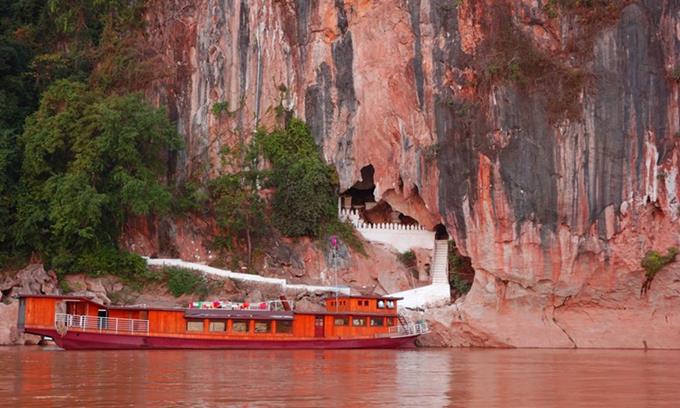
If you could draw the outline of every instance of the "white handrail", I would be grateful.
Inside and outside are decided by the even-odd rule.
[[[401,336],[414,335],[425,334],[429,332],[429,329],[426,322],[421,322],[417,323],[412,323],[405,325],[401,325],[393,326],[389,328],[389,334],[392,335]]]
[[[95,330],[101,332],[124,333],[134,333],[149,334],[149,321],[140,319],[113,318],[105,317],[82,315],[76,315],[60,313],[55,313],[55,327],[59,328],[60,326],[67,329],[71,328],[85,330]]]

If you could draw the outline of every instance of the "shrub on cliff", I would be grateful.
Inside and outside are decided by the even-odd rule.
[[[669,247],[666,255],[662,255],[658,252],[654,250],[649,250],[641,261],[641,265],[645,271],[646,280],[643,284],[641,291],[643,294],[649,290],[652,281],[656,275],[662,268],[671,263],[674,262],[679,251],[677,247]]]
[[[408,250],[408,251],[398,254],[397,258],[405,267],[410,268],[415,267],[417,259],[416,260],[416,255],[412,250]]]
[[[166,275],[168,288],[171,294],[176,297],[186,294],[197,294],[202,298],[208,295],[208,286],[206,278],[198,272],[182,268],[174,267],[167,267],[163,269],[163,273]]]
[[[335,195],[337,183],[333,170],[322,160],[319,150],[306,124],[298,119],[292,118],[284,128],[278,128],[270,132],[259,130],[256,136],[256,148],[271,162],[271,171],[267,180],[276,188],[273,198],[273,223],[278,230],[290,237],[308,236],[319,237],[322,225],[336,218]]]
[[[115,247],[125,219],[129,216],[164,212],[169,208],[171,195],[162,181],[165,174],[165,153],[181,146],[180,139],[162,111],[155,109],[136,96],[105,96],[89,90],[81,83],[63,80],[55,83],[43,94],[38,111],[28,118],[24,132],[18,140],[23,153],[17,209],[16,243],[36,250],[61,270],[72,270],[81,254],[91,253],[105,247]]]
[[[470,276],[474,277],[474,270],[471,265],[471,261],[469,257],[465,257],[460,254],[456,246],[454,241],[449,241],[448,248],[448,259],[449,283],[454,296],[457,297],[466,294],[470,291],[472,284],[472,280],[465,277]]]

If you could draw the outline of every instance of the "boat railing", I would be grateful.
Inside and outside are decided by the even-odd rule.
[[[387,333],[383,333],[377,336],[379,337],[399,337],[406,336],[419,335],[429,333],[429,329],[427,323],[423,321],[418,321],[420,322],[412,323],[402,324],[390,327],[389,328]]]
[[[252,302],[211,301],[193,302],[188,307],[195,309],[213,309],[236,310],[251,310],[274,311],[288,311],[294,309],[294,302],[287,300],[270,300],[272,301]]]
[[[60,313],[55,313],[55,326],[59,332],[60,330],[77,329],[113,333],[149,334],[149,321],[140,319],[115,318],[83,315],[75,315]]]

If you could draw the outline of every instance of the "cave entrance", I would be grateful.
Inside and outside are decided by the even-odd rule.
[[[374,167],[370,164],[361,169],[361,180],[354,184],[352,187],[341,194],[341,204],[343,209],[357,209],[372,208],[376,205],[374,194],[375,189],[374,178]]]
[[[436,225],[434,230],[435,232],[435,240],[447,240],[449,239],[449,235],[446,228],[442,223]]]
[[[356,211],[358,216],[364,221],[371,224],[388,224],[419,225],[418,221],[414,218],[395,210],[389,203],[383,200],[376,202],[374,193],[375,191],[374,174],[376,169],[370,164],[361,168],[361,180],[356,183],[350,188],[341,194],[341,207],[345,210],[352,210]]]

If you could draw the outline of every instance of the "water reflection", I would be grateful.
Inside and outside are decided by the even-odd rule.
[[[0,405],[30,407],[113,406],[181,406],[204,407],[227,406],[293,406],[297,407],[390,405],[403,406],[506,407],[675,406],[680,393],[680,352],[538,350],[405,350],[323,351],[143,351],[75,352],[16,347],[0,349]]]

